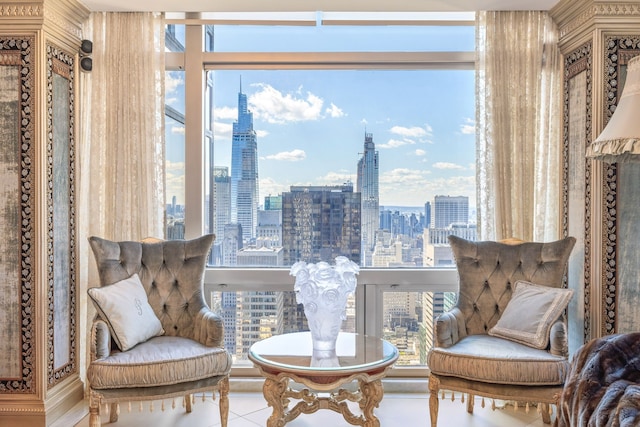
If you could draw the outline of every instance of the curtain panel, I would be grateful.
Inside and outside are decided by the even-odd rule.
[[[561,117],[562,74],[557,29],[548,13],[539,11],[478,12],[476,26],[477,73],[476,88],[478,232],[481,240],[496,240],[513,237],[529,241],[550,241],[560,237]]]
[[[79,190],[78,234],[80,290],[79,294],[81,319],[87,320],[80,322],[80,336],[87,336],[87,324],[91,325],[94,309],[87,301],[86,289],[99,283],[95,263],[89,249],[88,237],[94,235],[114,240],[139,240],[149,236],[164,237],[164,197],[165,193],[164,162],[164,15],[154,13],[100,13],[93,13],[83,29],[83,38],[93,41],[93,70],[80,75],[80,107],[78,161]],[[81,361],[81,376],[86,374],[87,340],[81,340],[80,354],[86,355]]]

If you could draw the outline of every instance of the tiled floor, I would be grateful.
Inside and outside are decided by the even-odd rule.
[[[182,406],[182,402],[176,402],[176,409],[171,409],[172,400],[165,401],[165,410],[161,411],[161,402],[154,402],[151,412],[147,401],[140,412],[139,402],[133,402],[130,413],[126,404],[122,406],[119,421],[114,424],[108,424],[108,414],[102,417],[103,426],[124,427],[211,427],[220,425],[217,403],[208,398],[204,403],[198,395],[192,412],[188,415]],[[477,400],[473,416],[466,412],[466,404],[447,398],[440,403],[439,426],[446,427],[493,427],[544,426],[541,417],[534,408],[527,413],[522,407],[516,411],[511,405],[504,409],[491,410],[489,401],[486,402],[485,408],[481,408],[481,400]],[[429,426],[428,395],[423,393],[402,394],[398,393],[387,393],[375,413],[379,419],[381,427],[404,427]],[[230,410],[228,427],[248,427],[265,426],[271,411],[260,393],[249,393],[231,392],[230,397]],[[286,425],[290,427],[309,427],[313,426],[332,427],[343,427],[350,426],[341,415],[330,410],[322,409],[312,414],[303,414]],[[61,420],[56,426],[89,427],[88,416],[84,416],[78,423]],[[83,408],[76,408],[77,411],[86,410],[86,402]]]

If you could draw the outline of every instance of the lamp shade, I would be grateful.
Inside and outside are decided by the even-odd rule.
[[[627,71],[627,76],[622,95],[612,117],[598,138],[587,147],[586,156],[611,163],[629,161],[640,161],[640,56],[636,56],[628,62]]]

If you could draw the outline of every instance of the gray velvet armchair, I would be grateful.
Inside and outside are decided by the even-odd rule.
[[[434,346],[428,353],[431,427],[437,427],[439,390],[449,390],[467,395],[467,412],[473,413],[474,396],[537,404],[541,409],[544,423],[550,424],[549,404],[557,404],[569,368],[567,334],[564,310],[573,292],[562,288],[566,265],[576,239],[570,237],[550,243],[528,242],[471,242],[450,235],[449,240],[455,259],[459,276],[459,290],[457,305],[436,320]]]
[[[147,401],[170,398],[177,399],[191,412],[192,394],[206,392],[219,393],[221,426],[226,427],[228,416],[228,377],[231,366],[231,357],[225,349],[223,341],[224,334],[222,321],[218,315],[210,311],[203,297],[203,281],[207,257],[215,236],[207,235],[189,241],[179,240],[170,241],[154,240],[142,242],[112,242],[95,236],[89,239],[97,264],[101,286],[88,290],[98,312],[91,328],[90,357],[87,373],[90,397],[90,427],[99,427],[101,423],[100,411],[102,406],[110,405],[110,422],[118,421],[119,403],[130,401]]]

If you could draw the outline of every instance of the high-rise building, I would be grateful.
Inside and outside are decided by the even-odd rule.
[[[477,228],[475,224],[462,224],[458,223],[446,228],[430,228],[424,230],[423,247],[423,265],[427,267],[434,267],[455,266],[455,260],[448,239],[449,235],[453,235],[474,242],[477,238]]]
[[[362,266],[372,266],[372,256],[375,244],[375,233],[380,228],[379,205],[379,164],[378,153],[375,149],[375,145],[373,141],[373,135],[370,133],[365,133],[364,146],[364,152],[358,162],[357,169],[357,182],[356,191],[361,194],[361,236],[362,240],[361,261]]]
[[[242,235],[243,233],[241,224],[233,223],[231,224],[226,224],[224,228],[220,258],[221,256],[221,265],[226,266],[237,266],[237,257],[238,253],[243,247],[243,242]]]
[[[256,236],[257,238],[256,247],[282,247],[282,210],[258,210],[258,223]]]
[[[467,224],[469,221],[469,204],[468,197],[464,196],[441,196],[435,196],[433,207],[433,228],[446,228],[455,223],[462,224]]]
[[[265,197],[264,204],[264,210],[281,210],[282,208],[282,196],[280,195],[274,196],[270,195]]]
[[[361,206],[360,193],[354,193],[352,184],[348,183],[340,186],[290,186],[290,192],[283,193],[282,226],[283,230],[282,235],[285,265],[291,265],[297,261],[302,260],[312,263],[322,261],[333,262],[335,257],[343,256],[360,265],[361,255]]]
[[[231,178],[229,175],[229,168],[225,166],[214,166],[214,198],[213,205],[214,209],[213,220],[213,231],[216,235],[218,242],[224,237],[224,225],[231,223]]]
[[[424,215],[424,219],[423,228],[429,228],[431,225],[431,202],[427,201],[425,204],[424,209],[425,210]]]
[[[232,326],[235,333],[235,356],[237,360],[245,360],[251,345],[269,336],[282,334],[284,325],[283,316],[284,292],[265,291],[236,292],[236,324]],[[264,247],[259,249],[253,248],[243,248],[237,253],[237,266],[277,266],[282,265],[282,248],[268,248]]]
[[[231,174],[231,222],[238,223],[242,226],[244,239],[248,241],[255,237],[257,222],[258,200],[259,191],[258,182],[258,170],[257,137],[253,125],[253,114],[248,109],[246,94],[242,93],[241,85],[238,95],[238,120],[233,124],[232,143]]]

